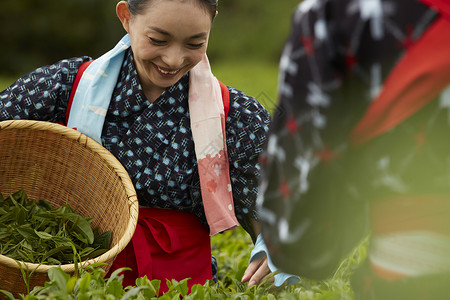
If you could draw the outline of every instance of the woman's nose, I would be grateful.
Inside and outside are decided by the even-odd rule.
[[[167,48],[163,56],[162,57],[163,62],[168,66],[166,67],[173,69],[177,69],[181,67],[183,63],[184,59],[184,52],[181,48],[181,47],[176,46],[172,46],[172,47]]]

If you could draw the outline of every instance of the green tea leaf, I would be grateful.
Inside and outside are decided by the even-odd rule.
[[[14,213],[11,209],[1,216],[0,217],[0,223],[3,224],[12,223],[10,222],[15,221]]]
[[[121,298],[125,294],[121,281],[117,280],[114,280],[110,282],[109,283],[106,287],[106,291],[107,293],[115,296],[115,299],[117,299]],[[149,299],[148,297],[147,299]]]
[[[11,199],[15,206],[22,206],[23,202],[24,204],[27,199],[28,199],[23,189],[20,190],[10,195],[9,198]]]
[[[88,238],[83,234],[76,231],[71,231],[70,233],[72,237],[76,240],[77,240],[83,244],[88,245],[90,245]]]
[[[18,206],[14,211],[13,213],[17,224],[24,224],[26,221],[27,216],[27,212],[24,207]]]
[[[102,249],[98,249],[94,251],[93,251],[86,256],[85,255],[84,260],[95,258],[107,252],[110,249],[100,248]]]
[[[179,281],[179,282],[174,279],[172,279],[172,287],[178,292],[182,295],[185,296],[187,295],[188,291],[187,280],[189,279],[184,279],[181,281]]]
[[[106,231],[101,234],[96,236],[93,243],[92,242],[92,247],[96,248],[105,249],[109,249],[112,238],[112,231]]]
[[[77,282],[78,278],[74,277],[72,277],[67,281],[66,288],[66,289],[68,293],[72,293],[74,288],[75,288],[75,286]]]
[[[48,272],[48,276],[50,280],[55,282],[60,290],[66,290],[67,283],[70,278],[71,277],[59,268],[50,268]]]
[[[28,225],[24,225],[16,228],[17,232],[26,239],[32,239],[37,237],[37,236],[34,230]]]
[[[46,260],[49,265],[60,265],[62,264],[61,261],[56,259],[52,257],[48,257]]]
[[[66,213],[66,215],[72,223],[76,232],[83,235],[87,238],[89,244],[92,244],[94,240],[94,236],[93,231],[88,221],[79,215],[72,213]]]
[[[11,292],[6,291],[2,290],[0,290],[0,294],[4,294],[7,298],[7,299],[11,300],[15,300],[16,299]]]
[[[29,252],[33,251],[33,247],[31,245],[27,240],[23,240],[21,243],[22,246],[24,250],[28,250]]]
[[[111,281],[116,280],[122,275],[118,275],[121,273],[125,271],[131,270],[131,268],[121,268],[114,270],[111,274],[107,281],[107,286]]]
[[[38,207],[42,208],[45,211],[50,211],[54,210],[53,206],[47,201],[42,199],[40,200],[36,203]]]
[[[43,257],[43,260],[47,260],[48,258],[56,256],[55,254],[62,253],[69,251],[72,249],[71,246],[60,246],[52,249],[45,253]]]
[[[82,257],[86,257],[88,256],[95,251],[95,248],[90,247],[86,247],[82,249],[78,254]]]
[[[44,231],[40,231],[34,230],[34,231],[38,237],[44,240],[50,240],[54,237],[52,235]]]
[[[82,293],[86,293],[88,290],[91,280],[91,274],[86,272],[80,280],[79,287],[80,292]]]
[[[73,243],[69,237],[61,236],[54,236],[54,238],[52,240],[55,244],[59,246],[63,246],[72,247]]]
[[[204,289],[206,289],[202,286],[197,284],[192,286],[190,295],[194,297],[191,299],[204,299],[205,297],[205,293]]]
[[[159,293],[160,285],[161,281],[156,279],[150,281],[146,276],[139,278],[136,279],[136,286],[147,286],[150,288],[142,292],[145,299],[149,299],[158,295]]]
[[[121,299],[124,300],[129,299],[133,297],[135,297],[143,290],[148,289],[148,287],[144,286],[139,286],[141,287],[137,287],[133,288],[125,293]]]

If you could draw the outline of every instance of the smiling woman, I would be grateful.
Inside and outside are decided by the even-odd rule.
[[[116,4],[116,12],[127,34],[114,48],[94,60],[86,56],[67,59],[37,69],[24,76],[0,93],[0,120],[13,119],[30,119],[64,123],[91,137],[116,156],[128,172],[136,190],[140,206],[138,225],[132,240],[116,259],[111,271],[124,266],[133,269],[124,273],[124,285],[134,285],[136,278],[145,276],[162,281],[160,293],[166,290],[166,280],[190,278],[188,286],[216,278],[217,267],[211,255],[210,236],[241,225],[255,241],[257,236],[255,204],[259,174],[258,155],[262,150],[269,124],[269,114],[256,99],[219,82],[212,74],[206,54],[212,23],[216,15],[217,1],[193,0],[132,0]],[[257,284],[270,274],[266,257],[261,255],[252,262],[244,280]]]
[[[138,5],[143,1],[133,1],[129,3],[122,1],[117,4],[117,14],[125,29],[130,36],[131,46],[133,50],[133,56],[140,79],[143,90],[148,100],[153,103],[164,90],[175,83],[200,61],[206,52],[212,21],[215,15],[211,15],[207,8],[215,6],[192,5],[192,1],[151,1],[145,5]],[[206,3],[202,0],[201,4]]]

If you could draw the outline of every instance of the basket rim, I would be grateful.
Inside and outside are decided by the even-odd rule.
[[[128,205],[130,212],[130,217],[125,232],[116,245],[103,254],[93,259],[78,262],[78,267],[84,267],[96,263],[104,263],[118,255],[131,240],[137,225],[139,208],[137,195],[134,186],[128,173],[116,157],[105,148],[94,140],[86,135],[73,129],[60,124],[45,121],[25,120],[8,120],[6,121],[0,121],[0,131],[4,130],[21,129],[25,130],[46,131],[62,135],[68,138],[76,141],[85,147],[90,149],[102,157],[116,172],[124,186],[128,199]],[[71,273],[75,272],[75,263],[70,264],[52,265],[31,263],[22,261],[18,261],[4,255],[0,255],[0,262],[5,266],[18,269],[22,268],[31,271],[41,273],[47,273],[49,269],[56,267],[60,267],[64,272]]]

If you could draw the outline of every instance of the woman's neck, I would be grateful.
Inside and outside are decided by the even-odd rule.
[[[146,97],[150,103],[152,103],[161,96],[161,94],[166,90],[164,89],[157,89],[154,87],[148,87],[142,86],[143,92]]]

